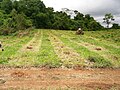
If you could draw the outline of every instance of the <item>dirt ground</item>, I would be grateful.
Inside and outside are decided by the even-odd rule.
[[[0,68],[0,90],[42,90],[40,89],[45,90],[66,90],[120,90],[120,69],[66,69],[56,68],[52,69],[44,68],[34,68],[30,67],[32,68]]]

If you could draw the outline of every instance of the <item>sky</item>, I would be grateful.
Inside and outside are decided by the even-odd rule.
[[[90,14],[92,16],[98,21],[102,24],[104,16],[106,13],[110,13],[114,16],[115,20],[114,22],[119,24],[120,26],[120,0],[42,0],[46,6],[47,7],[53,7],[55,11],[61,11],[63,7],[64,8],[67,8],[71,10],[76,10],[84,14]]]

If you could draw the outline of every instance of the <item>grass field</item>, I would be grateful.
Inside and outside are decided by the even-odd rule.
[[[0,36],[0,41],[2,41],[4,50],[3,52],[0,48],[0,90],[120,90],[120,30],[98,31],[85,31],[85,35],[75,35],[75,31],[49,30],[39,29],[37,30],[31,30],[21,31],[17,32],[12,35],[4,36]],[[113,68],[115,69],[110,69]]]
[[[3,48],[5,49],[4,51],[0,51],[0,62],[1,66],[12,66],[17,67],[26,66],[45,67],[63,67],[67,68],[86,67],[98,67],[102,68],[106,67],[119,68],[120,66],[120,30],[97,31],[87,31],[86,30],[85,35],[75,35],[75,31],[70,31],[50,30],[45,30],[39,29],[41,30],[24,31],[18,32],[14,35],[8,36],[0,36],[0,41],[4,42],[3,43]]]

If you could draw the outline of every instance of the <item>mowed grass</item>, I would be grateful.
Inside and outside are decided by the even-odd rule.
[[[54,51],[53,47],[50,41],[49,32],[48,30],[43,30],[42,33],[43,31],[42,44],[41,42],[41,47],[39,51],[39,53],[37,57],[38,57],[39,64],[40,66],[51,67],[57,67],[61,66],[61,62],[57,55]]]
[[[15,35],[17,36],[0,36],[0,40],[3,41],[3,44],[5,51],[0,51],[0,63],[1,65],[14,66],[34,66],[53,67],[65,67],[70,68],[78,66],[81,67],[107,67],[119,68],[120,66],[120,30],[99,31],[87,31],[86,30],[85,35],[75,35],[75,31],[71,31],[51,30],[45,30],[42,29],[38,30],[32,30],[26,35],[21,36],[23,37],[18,37],[19,33],[19,32]],[[30,48],[27,47],[30,46]]]
[[[29,34],[24,36],[25,37],[14,36],[10,35],[12,36],[2,36],[0,37],[0,41],[2,41],[2,43],[3,47],[1,48],[5,48],[4,49],[3,53],[0,49],[0,64],[7,64],[8,62],[11,58],[11,56],[15,55],[18,50],[26,43],[30,41],[34,35],[34,31],[30,31]]]
[[[111,41],[106,40],[108,39],[103,39],[103,41],[100,37],[100,39],[95,37],[91,37],[91,35],[93,31],[92,32],[88,31],[90,32],[85,32],[85,35],[82,36],[76,35],[75,36],[75,32],[71,31],[67,32],[69,31],[58,31],[60,35],[61,32],[61,37],[64,38],[68,39],[73,42],[76,42],[78,45],[78,43],[85,48],[86,48],[90,51],[95,52],[97,55],[98,53],[100,57],[101,56],[105,59],[105,63],[107,61],[109,61],[113,64],[110,66],[115,67],[119,67],[120,65],[120,46],[118,45],[115,44],[117,43],[112,42],[113,38]],[[98,31],[95,33],[99,33],[99,37],[102,35],[103,35],[103,30],[101,34],[100,33],[102,31]],[[94,50],[97,48],[101,47],[100,48],[102,49],[100,51]],[[117,36],[119,36],[118,30],[116,33],[116,34],[114,34],[115,35],[117,34]],[[106,30],[104,34],[107,35],[106,32]],[[85,54],[86,56],[84,57],[87,57],[87,54]],[[108,32],[112,32],[111,30]],[[99,59],[96,61],[100,61]],[[113,32],[115,33],[115,30]],[[119,44],[119,39],[118,42]],[[83,52],[85,53],[84,50]],[[115,38],[117,38],[116,36]],[[87,52],[88,54],[88,51]],[[90,56],[91,58],[91,55]]]
[[[90,50],[84,46],[80,45],[77,43],[75,43],[77,42],[79,42],[80,43],[79,41],[81,40],[75,40],[75,39],[75,37],[73,41],[71,40],[70,41],[70,37],[62,33],[61,34],[61,30],[60,32],[55,34],[59,35],[57,36],[61,35],[60,38],[66,45],[74,49],[75,51],[76,49],[76,53],[77,51],[80,55],[82,59],[83,57],[85,61],[84,64],[84,66],[95,67],[111,67],[112,65],[112,63],[107,59],[106,59],[97,53],[91,50]],[[76,42],[74,42],[75,41],[76,41]]]

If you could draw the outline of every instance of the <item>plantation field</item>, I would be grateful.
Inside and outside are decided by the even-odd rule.
[[[70,31],[50,30],[35,30],[33,31],[29,31],[23,32],[23,31],[15,33],[15,35],[7,36],[0,36],[0,41],[2,41],[3,43],[4,52],[0,51],[0,62],[1,66],[9,66],[20,67],[24,66],[47,67],[53,67],[72,68],[76,68],[81,67],[79,68],[86,67],[106,67],[119,68],[120,66],[120,30],[99,31],[89,31],[85,32],[85,35],[75,35],[75,31]]]
[[[120,90],[120,30],[98,31],[87,31],[86,30],[85,35],[75,35],[75,31],[48,30],[44,30],[40,29],[41,30],[31,30],[21,31],[17,32],[12,35],[4,36],[0,36],[0,40],[1,42],[2,40],[3,44],[4,51],[0,51],[0,90]]]

